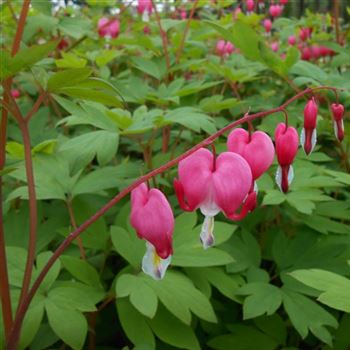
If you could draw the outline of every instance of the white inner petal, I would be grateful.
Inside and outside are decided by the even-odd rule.
[[[157,254],[155,248],[151,243],[147,242],[146,243],[146,252],[143,258],[142,263],[142,269],[144,273],[150,276],[156,280],[159,280],[163,278],[168,267],[171,261],[171,254],[168,258],[164,259],[160,258]]]
[[[149,14],[148,10],[145,10],[143,13],[142,17],[142,21],[145,22],[149,22]]]
[[[276,183],[278,186],[281,192],[282,192],[282,170],[280,166],[279,165],[276,171],[275,179]]]
[[[305,138],[305,130],[303,127],[300,135],[300,143],[304,150]]]
[[[292,185],[291,184],[294,178],[294,170],[292,165],[290,165],[288,173],[288,185]]]
[[[313,131],[311,139],[311,144],[312,146],[310,154],[312,152],[317,142],[317,132],[316,127]]]
[[[205,216],[205,219],[203,223],[200,235],[200,239],[202,243],[204,249],[206,249],[210,247],[214,244],[215,240],[214,239],[214,232],[213,234],[214,228],[214,217],[212,216]]]
[[[339,133],[337,122],[335,121],[333,121],[333,123],[335,136],[339,141],[338,136],[338,131]],[[341,123],[342,130],[344,130],[344,125],[343,120],[342,118]]]
[[[257,194],[258,194],[258,186],[256,181],[254,181],[254,187],[253,191]]]

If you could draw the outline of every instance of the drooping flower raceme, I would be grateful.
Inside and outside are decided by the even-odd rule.
[[[282,192],[286,193],[294,177],[294,173],[293,169],[292,164],[297,153],[298,147],[298,135],[297,130],[293,127],[288,127],[283,123],[279,123],[275,131],[275,141],[276,153],[279,165],[277,169],[276,176],[276,182]]]
[[[253,181],[252,188],[258,189],[255,182],[272,164],[274,157],[274,147],[271,138],[265,133],[261,131],[257,131],[249,135],[248,131],[241,128],[236,128],[228,135],[227,146],[229,151],[239,154],[246,160],[250,167],[252,174]]]
[[[200,237],[200,238],[205,249],[214,244],[214,216],[221,211],[231,220],[239,220],[244,218],[249,212],[255,208],[256,200],[256,193],[252,192],[247,198],[252,182],[252,176],[250,168],[247,162],[240,155],[230,152],[225,152],[221,154],[215,159],[214,155],[207,149],[201,148],[185,159],[179,162],[178,170],[179,178],[174,180],[174,187],[181,208],[186,211],[194,211],[199,207],[205,218]],[[235,212],[244,203],[240,213]]]
[[[304,109],[304,126],[301,132],[300,139],[301,144],[306,154],[309,155],[315,147],[317,139],[317,132],[316,128],[317,124],[317,120],[318,108],[314,98],[309,100]]]
[[[340,142],[343,140],[344,136],[344,125],[343,120],[344,110],[344,106],[341,104],[340,104],[335,103],[331,104],[331,109],[332,113],[333,123],[335,135]]]
[[[174,216],[171,208],[164,194],[157,189],[148,189],[147,185],[143,183],[136,188],[131,193],[131,210],[130,221],[137,233],[138,237],[147,241],[146,245],[147,249],[142,262],[142,268],[145,273],[151,276],[155,279],[162,279],[171,260],[172,250],[172,238],[174,227]]]

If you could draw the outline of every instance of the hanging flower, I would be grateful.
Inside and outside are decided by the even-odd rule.
[[[145,273],[151,276],[155,279],[162,279],[171,260],[172,250],[172,238],[174,227],[174,218],[172,210],[164,194],[157,189],[148,189],[147,185],[143,183],[136,188],[131,193],[131,212],[130,221],[137,233],[138,237],[147,241],[146,245],[147,249],[142,262],[142,268]]]
[[[103,17],[99,19],[98,24],[98,32],[101,38],[102,37],[111,38],[115,38],[118,36],[120,29],[120,24],[118,20],[116,19],[109,19],[105,17]]]
[[[292,164],[297,153],[298,147],[298,135],[297,130],[293,127],[288,127],[283,123],[279,123],[275,131],[275,141],[276,153],[279,165],[277,169],[276,176],[276,182],[282,192],[286,193],[294,177],[294,173],[293,169]]]
[[[318,107],[313,97],[311,100],[309,100],[304,109],[304,126],[301,133],[300,140],[302,146],[306,154],[309,155],[315,147],[317,139],[317,132],[316,128],[317,124]]]
[[[149,22],[149,15],[151,15],[153,9],[151,0],[138,0],[138,3],[137,10],[140,15],[142,15],[142,20],[145,22]]]
[[[246,160],[250,167],[252,173],[253,183],[253,188],[258,189],[255,182],[271,165],[274,158],[274,147],[271,138],[265,133],[261,131],[256,131],[250,135],[249,132],[241,128],[236,128],[228,135],[227,146],[229,151],[239,154]]]
[[[244,218],[249,212],[255,208],[256,200],[256,193],[254,192],[247,197],[252,181],[252,176],[250,168],[248,164],[240,155],[229,152],[225,152],[219,155],[216,159],[208,149],[201,148],[185,159],[180,161],[178,169],[179,179],[174,180],[175,191],[181,208],[187,211],[193,211],[199,208],[205,217],[204,223],[200,234],[200,238],[204,248],[212,246],[214,242],[214,216],[221,211],[231,220],[239,220]],[[236,212],[243,203],[243,207],[240,213]]]
[[[336,138],[341,142],[343,140],[344,136],[344,126],[343,119],[344,111],[344,107],[342,104],[334,103],[331,106],[334,130]]]

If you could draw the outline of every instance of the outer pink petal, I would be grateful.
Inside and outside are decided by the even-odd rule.
[[[112,21],[111,21],[108,28],[109,29],[109,33],[112,38],[114,38],[118,36],[120,28],[120,24],[118,20],[116,19]]]
[[[285,123],[279,123],[275,131],[275,135],[276,153],[278,161],[281,166],[291,165],[297,153],[298,147],[298,133],[294,127],[288,127],[287,129]]]
[[[252,134],[250,142],[249,141],[249,133],[243,129],[239,128],[234,130],[229,134],[227,144],[229,151],[234,152],[239,154],[247,161],[250,166],[254,180],[260,177],[271,165],[273,161],[274,155],[274,147],[272,141],[269,136],[265,133],[261,131],[257,131]]]
[[[138,202],[143,195],[144,192],[136,194],[132,200],[132,208],[130,220],[132,225],[135,229],[140,238],[144,239],[151,243],[155,248],[159,256],[164,259],[172,254],[172,238],[174,227],[174,218],[172,210],[166,198],[162,192],[156,189],[151,189],[147,194],[147,202],[142,206]],[[134,207],[135,203],[135,198],[138,205]]]
[[[179,181],[181,183],[185,199],[189,207],[193,210],[197,209],[200,205],[206,201],[208,193],[211,192],[213,161],[213,155],[209,150],[202,148],[180,162],[178,167]]]
[[[213,189],[214,199],[219,208],[228,216],[234,213],[240,206],[247,195],[251,186],[252,180],[252,176],[250,168],[247,162],[238,154],[229,152],[225,152],[220,154],[216,162],[216,170],[213,175]]]

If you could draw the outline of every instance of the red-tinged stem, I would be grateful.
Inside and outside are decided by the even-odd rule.
[[[29,133],[28,124],[24,122],[18,123],[22,133],[24,149],[25,166],[28,188],[28,192],[30,216],[29,239],[27,254],[27,258],[24,275],[23,282],[18,305],[17,312],[19,311],[20,307],[24,301],[29,289],[32,276],[32,272],[35,259],[36,242],[37,222],[37,208],[36,195],[33,166],[31,150],[30,137]]]
[[[275,113],[280,112],[293,102],[298,99],[318,89],[332,90],[336,90],[336,88],[325,86],[326,87],[309,88],[299,93],[277,108],[245,116],[229,124],[182,154],[158,168],[151,171],[147,174],[140,177],[130,185],[120,192],[93,215],[83,223],[74,231],[69,234],[59,246],[48,261],[36,279],[20,307],[17,313],[8,343],[7,350],[15,350],[18,342],[21,327],[26,312],[35,294],[43,280],[53,265],[69,245],[82,233],[122,199],[128,195],[131,191],[141,184],[173,167],[199,149],[211,145],[215,140],[226,132],[241,124]]]
[[[33,116],[38,110],[43,102],[45,98],[45,92],[42,92],[39,96],[32,108],[27,114],[24,119],[24,120],[27,124]]]
[[[152,0],[152,6],[154,10],[156,18],[157,23],[159,28],[163,46],[164,54],[166,62],[167,72],[168,70],[168,77],[170,73],[171,64],[170,66],[170,60],[168,46],[168,41],[166,32],[163,29],[161,24],[161,20],[157,9],[156,6],[155,2]]]
[[[11,299],[10,292],[5,245],[5,241],[3,221],[2,204],[2,178],[0,175],[0,216],[1,214],[0,223],[0,294],[5,335],[6,340],[9,338],[11,329],[13,325]],[[18,22],[11,5],[8,1],[8,5],[13,16],[17,23],[17,28],[11,51],[11,55],[14,56],[18,51],[23,33],[27,15],[29,10],[30,0],[24,0],[21,11],[20,17]],[[2,110],[2,115],[0,127],[0,171],[4,168],[6,160],[6,154],[5,150],[6,148],[7,130],[8,110],[4,107]],[[12,78],[8,78],[4,83],[4,101],[5,105],[9,103],[12,82]]]
[[[339,19],[339,0],[334,0],[334,21],[336,36],[336,41],[339,45],[340,43],[340,36]]]
[[[192,7],[189,17],[187,21],[183,36],[176,55],[176,59],[175,61],[177,65],[180,61],[180,58],[183,51],[185,42],[190,26],[194,13],[198,4],[199,0],[195,0]]]

